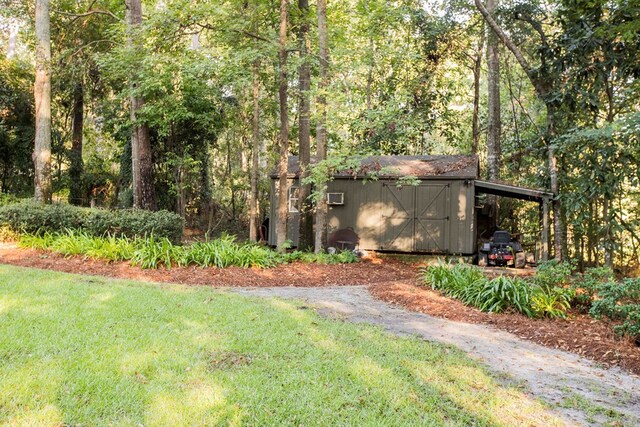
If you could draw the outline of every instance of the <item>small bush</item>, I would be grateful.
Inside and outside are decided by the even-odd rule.
[[[549,291],[556,287],[564,287],[569,284],[573,269],[573,265],[567,262],[559,262],[555,260],[550,260],[539,265],[533,278],[534,283],[542,288]]]
[[[579,310],[584,313],[588,312],[594,299],[596,293],[599,286],[603,284],[614,280],[615,278],[613,271],[607,267],[596,267],[592,268],[588,268],[583,274],[577,276],[572,283],[572,288],[574,295],[571,305],[575,307]]]
[[[531,307],[531,297],[533,293],[533,287],[523,280],[512,277],[501,276],[486,282],[482,287],[476,297],[475,306],[483,311],[490,312],[501,312],[509,308],[513,308],[517,311],[530,317],[534,317],[534,313]]]
[[[180,216],[166,211],[153,212],[142,210],[112,210],[83,208],[64,204],[43,205],[30,202],[22,202],[5,206],[0,206],[0,225],[8,226],[15,232],[30,234],[61,233],[67,230],[75,230],[84,232],[94,236],[139,237],[155,236],[166,238],[174,242],[179,242],[182,236],[184,221]]]
[[[614,327],[614,329],[617,333],[622,335],[626,334],[634,338],[640,338],[640,278],[633,279],[629,278],[620,282],[610,281],[601,284],[596,287],[597,299],[593,303],[590,310],[590,314],[596,318],[606,317],[612,320],[621,322],[621,324]]]
[[[0,193],[0,206],[3,206],[13,204],[19,202],[19,198],[11,194],[4,193]]]
[[[566,318],[566,313],[571,307],[571,301],[575,294],[573,289],[556,287],[549,290],[545,290],[539,287],[531,296],[531,308],[535,316],[535,317],[562,318]]]
[[[353,251],[342,251],[334,254],[322,253],[312,253],[300,251],[295,251],[284,255],[286,262],[300,261],[306,263],[329,264],[351,263],[358,262],[358,257]]]

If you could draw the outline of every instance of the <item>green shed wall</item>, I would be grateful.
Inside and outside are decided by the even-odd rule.
[[[398,188],[394,180],[368,181],[349,179],[336,179],[328,184],[328,192],[344,193],[344,205],[329,206],[327,226],[328,235],[339,229],[350,227],[360,236],[360,249],[406,252],[473,254],[475,252],[476,232],[474,212],[474,189],[472,180],[456,179],[439,179],[421,180],[418,186],[406,185]],[[269,244],[275,245],[275,234],[277,195],[275,190],[277,181],[272,180]],[[298,239],[299,214],[290,212],[288,222],[288,237],[296,247]],[[297,180],[291,180],[291,184],[297,185]]]

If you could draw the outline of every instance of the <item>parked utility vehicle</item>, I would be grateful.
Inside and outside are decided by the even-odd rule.
[[[526,263],[525,254],[520,243],[511,239],[509,231],[499,230],[494,232],[490,242],[483,243],[478,254],[478,265],[482,267],[490,265],[497,266],[512,266],[516,268],[524,268]]]

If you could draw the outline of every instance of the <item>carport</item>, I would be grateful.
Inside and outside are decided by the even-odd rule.
[[[540,205],[541,239],[541,258],[543,262],[549,259],[549,238],[550,234],[549,225],[549,205],[554,196],[553,193],[500,183],[475,179],[474,184],[476,193],[494,195],[502,197],[513,198],[527,201],[538,202]]]

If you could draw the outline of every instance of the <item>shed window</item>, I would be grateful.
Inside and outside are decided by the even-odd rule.
[[[333,193],[327,193],[327,204],[330,205],[344,205],[344,193],[340,192],[341,193],[335,192]]]
[[[299,211],[299,188],[297,187],[293,187],[293,186],[289,188],[288,195],[288,211],[291,213],[298,213]]]

